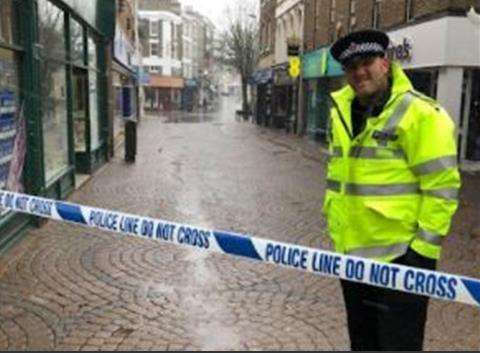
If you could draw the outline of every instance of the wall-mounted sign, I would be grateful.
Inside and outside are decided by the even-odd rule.
[[[410,61],[412,58],[413,43],[412,42],[409,38],[404,37],[402,42],[399,44],[392,42],[387,50],[387,54],[388,58],[392,60],[403,61]]]

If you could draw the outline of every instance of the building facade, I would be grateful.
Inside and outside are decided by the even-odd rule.
[[[98,0],[83,1],[67,0],[62,1],[36,0],[1,0],[0,5],[0,66],[2,70],[0,77],[0,186],[5,189],[58,199],[66,197],[76,186],[77,173],[90,173],[108,160],[109,140],[109,90],[108,79],[111,62],[110,56],[115,24],[115,2]],[[23,215],[0,211],[0,247],[8,243],[29,220]]]
[[[304,72],[315,66],[324,68],[314,73],[310,72],[304,80],[303,84],[307,92],[304,114],[311,117],[310,130],[326,126],[328,99],[326,95],[343,84],[341,72],[336,69],[329,71],[330,63],[334,64],[328,54],[328,49],[336,38],[356,30],[371,28],[377,28],[387,32],[392,40],[388,55],[403,67],[416,89],[436,98],[441,105],[445,107],[457,124],[459,136],[459,152],[461,160],[466,164],[470,161],[480,161],[480,130],[479,126],[480,86],[480,25],[466,15],[470,7],[480,10],[480,0],[391,0],[387,1],[371,0],[306,0],[305,5],[306,13],[303,44],[305,49]],[[316,58],[309,61],[308,56]]]
[[[288,59],[287,48],[288,44],[298,44],[300,47],[303,42],[304,28],[304,3],[300,0],[277,0],[275,10],[275,26],[276,32],[275,36],[274,63],[272,110],[272,125],[276,127],[287,127],[292,123],[296,124],[296,117],[298,109],[299,85],[298,79],[292,79],[288,73]]]
[[[111,130],[113,131],[113,138],[119,136],[124,129],[124,124],[126,120],[133,120],[138,121],[140,113],[139,104],[140,95],[139,86],[139,69],[141,62],[141,58],[139,50],[137,15],[137,0],[117,0],[115,35],[113,49],[112,78],[114,106],[114,116]]]
[[[142,70],[149,73],[149,83],[144,85],[145,93],[145,99],[144,108],[150,110],[168,111],[180,109],[181,105],[181,92],[184,86],[184,80],[182,76],[182,53],[183,45],[181,8],[179,1],[148,1],[142,0],[139,4],[138,14],[140,31],[142,32]]]
[[[272,118],[273,79],[273,67],[275,63],[276,23],[275,13],[277,0],[261,0],[260,5],[260,20],[259,22],[260,48],[258,68],[254,74],[252,80],[252,111],[255,123],[266,126],[271,122]]]

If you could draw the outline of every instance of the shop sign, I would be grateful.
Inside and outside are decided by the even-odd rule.
[[[328,52],[324,49],[320,49],[303,55],[302,59],[302,63],[303,77],[306,78],[310,78],[321,77],[325,75],[327,70],[327,58]]]
[[[403,61],[410,61],[412,58],[412,52],[413,46],[412,41],[408,38],[404,37],[402,42],[400,44],[396,44],[392,41],[388,49],[387,50],[387,55],[390,60],[394,60],[402,62]]]
[[[343,75],[343,71],[341,65],[333,57],[330,52],[329,48],[323,48],[313,52],[303,55],[302,59],[302,63],[303,77],[307,79],[312,78],[339,76]]]

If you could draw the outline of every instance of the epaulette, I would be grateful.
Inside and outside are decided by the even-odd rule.
[[[441,109],[441,108],[438,102],[434,99],[422,93],[415,90],[411,90],[410,93],[416,97],[426,102],[432,106],[435,110],[440,111]]]

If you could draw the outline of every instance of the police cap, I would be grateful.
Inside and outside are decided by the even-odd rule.
[[[344,66],[347,65],[350,60],[360,57],[385,56],[390,41],[388,36],[383,32],[377,30],[373,30],[363,30],[351,33],[337,40],[330,49],[332,56]]]

